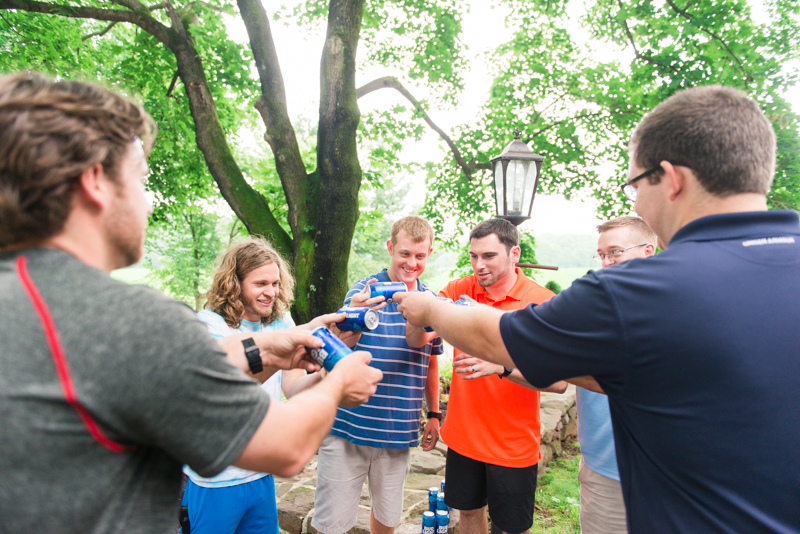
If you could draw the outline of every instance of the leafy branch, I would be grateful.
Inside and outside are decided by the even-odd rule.
[[[358,99],[370,93],[383,88],[391,88],[396,90],[408,100],[414,107],[417,112],[429,126],[432,129],[443,139],[450,149],[458,165],[471,182],[472,176],[477,166],[474,160],[468,164],[458,148],[449,136],[438,126],[434,123],[421,104],[403,85],[396,77],[386,76],[372,81],[358,88],[356,94]]]
[[[681,16],[687,20],[701,31],[719,42],[737,64],[740,70],[745,77],[745,81],[752,81],[753,79],[740,60],[723,39],[712,30],[705,27],[695,22],[694,16],[687,11],[692,2],[687,3],[686,8],[682,10],[676,6],[673,0],[666,0],[674,12]]]

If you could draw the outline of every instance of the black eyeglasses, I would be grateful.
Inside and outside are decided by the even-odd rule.
[[[655,173],[662,170],[661,166],[659,166],[648,170],[624,183],[620,187],[624,195],[632,202],[636,201],[637,194],[637,190],[631,185],[640,180]]]

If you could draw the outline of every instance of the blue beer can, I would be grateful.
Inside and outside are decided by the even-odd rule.
[[[369,285],[370,291],[370,298],[381,296],[385,296],[385,301],[389,303],[393,302],[392,298],[395,293],[403,292],[407,292],[407,288],[405,282],[376,282]]]
[[[461,298],[455,301],[456,306],[457,305],[472,307],[470,306],[476,306],[478,305],[474,302],[465,298]]]
[[[429,333],[434,331],[434,330],[431,326],[422,327],[424,331]],[[441,297],[437,296],[436,298],[440,300],[446,301],[452,303],[452,299],[447,298],[445,297]]]
[[[428,489],[429,511],[435,513],[437,509],[437,499],[439,491],[437,487],[432,487]]]
[[[445,491],[445,480],[444,478],[441,482],[441,490],[440,490],[443,494]]]
[[[331,371],[339,360],[352,353],[351,349],[327,328],[323,326],[317,328],[312,331],[312,335],[321,339],[324,343],[322,347],[316,348],[306,347],[306,351],[311,355],[313,359],[325,369]]]
[[[436,523],[437,527],[436,530],[437,534],[447,534],[450,519],[448,510],[437,510],[436,515]]]
[[[435,514],[431,511],[427,511],[423,513],[422,524],[422,534],[435,534],[436,530],[436,523],[437,523]]]
[[[336,313],[345,313],[345,319],[335,325],[339,330],[346,331],[356,331],[365,332],[375,330],[379,324],[379,316],[376,310],[368,308],[362,308],[344,307],[339,309]]]
[[[445,504],[444,499],[445,494],[443,491],[439,491],[437,495],[437,513],[440,511],[448,511],[449,507]]]

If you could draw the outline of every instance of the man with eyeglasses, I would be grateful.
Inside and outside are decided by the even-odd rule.
[[[608,395],[629,531],[635,533],[670,532],[796,532],[800,521],[800,462],[796,451],[800,438],[800,263],[800,219],[795,211],[768,211],[766,198],[775,170],[776,137],[772,125],[756,103],[739,90],[715,85],[679,91],[647,114],[634,131],[630,145],[630,174],[625,189],[635,209],[656,233],[664,250],[654,257],[589,273],[550,301],[510,313],[488,308],[459,308],[419,292],[399,296],[399,309],[412,325],[429,325],[456,348],[500,365],[518,368],[530,384],[539,387],[580,375],[591,375]],[[782,439],[764,441],[779,428]]]
[[[614,534],[627,532],[625,504],[623,498],[608,400],[606,395],[580,387],[576,388],[578,419],[578,437],[581,448],[581,459],[578,476],[580,483],[580,522],[582,534]],[[640,217],[624,216],[606,222],[596,227],[599,233],[597,253],[592,257],[605,268],[638,258],[645,258],[655,255],[657,237],[650,227]]]

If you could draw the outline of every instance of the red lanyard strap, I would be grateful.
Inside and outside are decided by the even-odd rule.
[[[77,398],[66,358],[65,358],[56,326],[45,302],[28,273],[25,256],[19,256],[16,263],[17,274],[30,299],[43,327],[46,338],[51,352],[66,401],[77,411],[84,424],[92,436],[102,445],[113,452],[120,453],[135,450],[137,446],[123,445],[108,438],[102,431],[86,409],[81,405]]]

